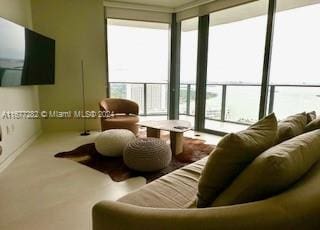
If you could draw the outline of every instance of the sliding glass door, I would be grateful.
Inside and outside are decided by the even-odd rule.
[[[309,1],[283,0],[278,2],[277,11],[275,20],[272,59],[270,77],[270,86],[272,90],[270,90],[269,111],[274,111],[280,119],[292,114],[304,111],[320,110],[320,67],[319,63],[320,57],[320,29],[319,25],[320,19],[320,1],[312,1],[313,5],[306,5]]]
[[[202,131],[211,131],[230,132],[240,130],[255,122],[265,113],[275,112],[279,119],[298,112],[315,110],[320,111],[320,66],[318,62],[320,58],[320,31],[318,24],[320,20],[320,0],[311,1],[303,0],[260,0],[234,7],[217,11],[206,15],[181,21],[181,28],[180,47],[171,44],[171,49],[180,50],[180,63],[175,63],[174,67],[180,66],[180,98],[179,105],[179,119],[191,121],[193,125],[197,116],[196,127]],[[112,97],[126,98],[137,101],[140,106],[140,114],[149,115],[168,115],[168,85],[170,38],[169,40],[170,24],[108,19],[108,49],[110,93]],[[203,107],[196,111],[197,105],[205,105],[205,112]],[[278,7],[274,13],[273,2]],[[267,99],[267,107],[265,103],[265,95]]]
[[[167,116],[168,112],[168,84],[169,62],[169,24],[135,21],[112,19],[108,19],[107,23],[108,45],[108,53],[110,97],[125,98],[135,101],[139,104],[140,115],[160,115]]]
[[[198,18],[192,18],[181,22],[181,29],[180,68],[180,92],[179,115],[179,119],[186,120],[190,121],[193,127],[194,126],[195,112],[195,104],[197,69],[197,57],[198,35]]]
[[[265,42],[267,23],[267,15],[268,1],[259,1],[256,2],[212,13],[210,19],[208,50],[208,54],[206,96],[205,129],[221,131],[227,131],[228,127],[224,127],[226,122],[244,124],[251,124],[258,120],[259,114],[259,107],[264,55]]]

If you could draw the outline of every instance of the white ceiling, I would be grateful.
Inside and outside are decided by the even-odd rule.
[[[140,9],[145,9],[153,11],[172,12],[177,12],[191,8],[211,2],[216,0],[105,0],[104,3],[106,6],[115,7],[127,8]]]
[[[129,3],[138,4],[149,5],[154,6],[158,6],[172,8],[176,8],[180,6],[184,5],[191,2],[196,2],[196,0],[110,0],[113,2]]]

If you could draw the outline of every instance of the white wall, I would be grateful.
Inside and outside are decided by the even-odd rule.
[[[40,87],[39,91],[40,97],[40,109],[48,111],[52,110],[65,111],[82,110],[81,83],[81,58],[85,63],[85,89],[87,110],[98,110],[98,102],[106,96],[105,84],[106,80],[105,30],[104,25],[104,13],[103,0],[31,0],[32,6],[32,12],[33,26],[35,30],[56,40],[56,66],[55,85]],[[78,119],[43,119],[42,124],[44,131],[81,130],[83,122]],[[100,129],[99,119],[95,119],[88,122],[88,128],[92,130]]]
[[[30,111],[39,109],[38,86],[24,86],[22,87],[0,87],[0,123],[2,130],[2,141],[0,144],[3,149],[2,155],[0,155],[0,171],[12,161],[26,146],[32,142],[40,132],[41,128],[41,124],[39,120],[17,120],[3,119],[2,115],[4,111]],[[31,28],[32,27],[31,8],[30,0],[0,0],[0,16],[21,25]]]

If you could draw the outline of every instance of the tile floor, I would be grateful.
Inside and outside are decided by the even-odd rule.
[[[137,189],[146,183],[145,179],[141,177],[134,178],[118,183],[114,182],[106,175],[82,165],[66,159],[58,159],[53,157],[55,153],[70,150],[83,144],[92,142],[99,133],[94,131],[90,136],[82,137],[77,132],[63,132],[59,133],[49,133],[43,134],[25,151],[6,169],[0,175],[0,229],[7,230],[87,230],[91,230],[91,208],[97,202],[103,200],[115,200],[131,191]],[[200,133],[200,138],[205,140],[211,144],[216,144],[221,138],[213,135]],[[189,131],[184,136],[193,137],[197,133]]]

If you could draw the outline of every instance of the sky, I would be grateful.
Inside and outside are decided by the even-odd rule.
[[[274,84],[320,84],[320,27],[316,25],[320,20],[320,3],[296,9],[278,12],[275,21],[270,81]],[[236,82],[261,84],[267,17],[261,16],[227,24],[210,26],[209,33],[208,74],[207,83],[227,83]],[[167,82],[169,71],[169,30],[110,25],[108,28],[109,70],[110,81],[119,82]],[[182,32],[181,43],[181,82],[195,82],[197,53],[197,31]]]

